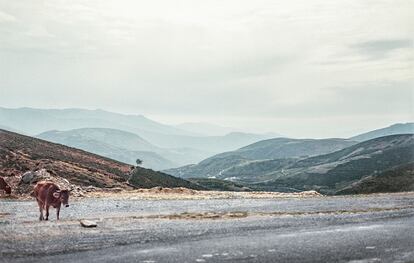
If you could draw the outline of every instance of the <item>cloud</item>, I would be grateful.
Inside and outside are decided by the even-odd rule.
[[[412,39],[391,39],[393,40],[385,39],[378,39],[380,40],[367,41],[352,45],[351,47],[356,50],[360,53],[366,56],[371,59],[380,59],[386,57],[391,52],[395,50],[402,49],[413,49],[414,47],[413,43],[414,43]]]
[[[0,11],[0,23],[9,22],[16,22],[17,20],[15,16],[14,18],[14,16],[4,12]]]
[[[59,1],[45,0],[41,2],[0,0],[0,50],[0,106],[73,107],[102,108],[123,112],[161,116],[166,120],[199,122],[208,116],[212,121],[231,126],[234,119],[270,129],[282,119],[290,119],[283,133],[290,134],[289,130],[306,134],[311,128],[290,126],[298,120],[315,120],[315,134],[324,117],[358,119],[365,115],[392,116],[384,121],[404,117],[412,103],[409,90],[413,82],[412,70],[413,66],[412,14],[413,2],[402,0],[367,1],[351,0],[326,1],[318,0],[303,1],[247,0],[182,0],[179,4],[166,0],[143,1],[125,0],[63,0]]]

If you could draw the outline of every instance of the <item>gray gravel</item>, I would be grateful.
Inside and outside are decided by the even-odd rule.
[[[60,260],[67,262],[159,262],[231,262],[235,261],[248,262],[414,262],[414,193],[406,194],[310,198],[304,199],[232,199],[210,200],[116,200],[108,198],[79,200],[71,202],[71,207],[62,209],[61,216],[62,220],[56,223],[54,209],[49,222],[37,222],[38,212],[35,202],[29,201],[0,201],[0,233],[0,262],[46,262]],[[236,212],[247,212],[248,216],[244,218],[228,219],[163,219],[149,218],[154,215],[166,215],[187,212]],[[88,229],[80,227],[78,219],[91,219],[97,221],[99,227]]]

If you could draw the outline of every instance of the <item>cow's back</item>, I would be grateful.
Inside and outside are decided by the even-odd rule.
[[[37,183],[34,189],[34,195],[36,198],[38,200],[43,202],[48,199],[54,199],[53,196],[53,192],[57,190],[59,190],[58,186],[51,182],[43,181]]]

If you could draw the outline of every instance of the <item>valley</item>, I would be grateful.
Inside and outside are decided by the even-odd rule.
[[[198,163],[175,168],[168,167],[191,161],[185,155],[202,158],[198,150],[186,148],[187,153],[171,148],[164,148],[133,132],[108,127],[94,128],[80,127],[63,131],[51,130],[32,136],[14,132],[3,126],[7,130],[0,130],[0,174],[13,190],[11,195],[0,193],[0,262],[46,262],[56,260],[71,262],[99,261],[104,262],[182,262],[186,261],[205,262],[274,262],[276,257],[280,262],[333,262],[345,259],[349,261],[399,261],[408,262],[414,260],[412,232],[414,209],[414,134],[395,134],[394,128],[388,134],[363,141],[355,139],[323,139],[259,138],[255,135],[233,133],[229,135],[201,137],[177,134],[172,137],[192,138],[192,145],[205,149],[195,141],[209,144],[209,151],[221,145],[229,150],[209,156]],[[38,207],[30,194],[35,184],[43,180],[53,181],[59,188],[71,190],[70,207],[61,210],[61,220],[56,221],[53,209],[50,221],[38,221]],[[139,157],[149,166],[170,168],[158,171],[146,168],[135,162]],[[97,225],[93,228],[83,228],[84,220]],[[225,143],[229,136],[232,147]],[[171,146],[179,141],[170,141]]]
[[[119,187],[127,189],[131,187],[187,187],[197,189],[235,191],[259,191],[296,192],[314,190],[326,194],[349,194],[404,191],[414,191],[413,165],[414,161],[413,123],[397,124],[354,136],[349,139],[336,138],[320,139],[268,138],[278,134],[253,134],[236,132],[230,128],[220,127],[203,123],[195,123],[173,126],[155,122],[141,115],[126,115],[99,110],[68,109],[58,110],[48,110],[28,108],[12,109],[0,108],[0,120],[5,128],[35,137],[25,136],[3,131],[4,162],[2,175],[8,177],[14,186],[18,183],[18,179],[13,179],[25,172],[45,169],[78,185],[101,187]],[[101,163],[112,163],[97,170],[94,163],[82,164],[86,159]],[[114,171],[112,165],[123,168],[114,175],[109,171]],[[219,131],[231,133],[217,136]],[[24,154],[29,154],[31,161],[27,160]],[[19,148],[26,150],[22,156]],[[49,144],[45,141],[53,142],[58,144]],[[139,168],[135,163],[139,159]],[[206,134],[200,133],[205,128]],[[22,139],[20,145],[15,143]]]
[[[137,158],[142,159],[144,167],[157,170],[161,170],[196,163],[215,154],[236,149],[261,140],[275,137],[278,134],[255,134],[239,132],[225,132],[219,135],[204,135],[191,131],[187,131],[171,125],[166,125],[149,119],[141,115],[128,115],[99,110],[71,109],[46,109],[24,108],[12,109],[0,107],[0,123],[7,130],[36,137],[53,142],[58,143],[88,151],[123,162],[134,165]],[[199,126],[192,124],[192,130]],[[204,125],[200,124],[202,129]]]
[[[414,190],[413,164],[414,160],[414,136],[410,134],[380,137],[360,143],[344,140],[336,140],[343,144],[336,146],[332,143],[328,144],[331,149],[324,149],[325,141],[318,140],[312,141],[312,145],[305,145],[308,143],[300,140],[274,139],[260,142],[240,149],[236,151],[216,155],[197,164],[174,169],[166,170],[167,173],[184,178],[207,178],[227,180],[234,182],[254,190],[275,191],[294,191],[315,190],[326,194],[345,193],[364,193],[398,191],[397,189]],[[275,141],[287,141],[278,146],[273,145]],[[326,154],[315,154],[316,149]],[[264,144],[266,147],[255,147],[257,144]],[[266,151],[267,147],[276,153]]]

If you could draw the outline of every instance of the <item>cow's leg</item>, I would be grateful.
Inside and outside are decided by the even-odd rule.
[[[58,204],[56,208],[57,216],[57,220],[59,220],[60,211],[61,205],[62,204]]]
[[[43,213],[43,203],[41,201],[37,200],[39,208],[40,215],[39,218],[40,221],[44,220]]]
[[[49,216],[49,211],[50,205],[49,204],[45,204],[46,216],[45,220],[47,221]]]

